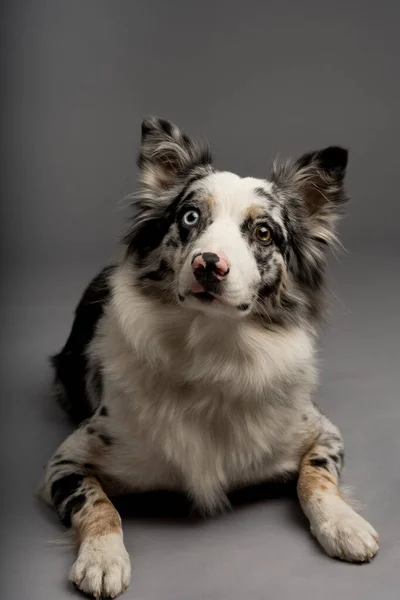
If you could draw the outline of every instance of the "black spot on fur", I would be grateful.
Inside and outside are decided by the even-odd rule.
[[[340,461],[340,459],[338,455],[330,454],[329,453],[329,458],[335,462],[337,465]]]
[[[103,405],[100,410],[99,413],[100,416],[108,416],[108,411],[107,407]]]
[[[139,259],[144,259],[154,250],[159,247],[169,229],[171,222],[168,214],[165,218],[150,218],[141,224],[139,228],[125,238],[127,241],[129,240],[127,251],[128,254],[137,254]]]
[[[91,416],[92,409],[87,396],[85,383],[87,368],[86,349],[92,338],[97,324],[102,314],[110,295],[109,278],[115,268],[111,266],[102,270],[98,276],[94,278],[85,291],[76,309],[72,329],[65,345],[61,351],[52,358],[52,364],[55,370],[55,381],[62,386],[62,392],[59,396],[59,400],[74,422],[78,423]]]
[[[254,190],[257,196],[273,201],[274,198],[273,197],[268,191],[261,187],[258,187]]]
[[[81,510],[87,500],[85,493],[81,493],[75,496],[74,496],[68,500],[60,516],[62,521],[65,526],[70,527],[71,525],[71,520],[73,515]]]
[[[302,419],[304,422],[308,421],[308,416],[305,414],[302,415]]]
[[[248,310],[248,309],[250,305],[248,304],[240,304],[242,305],[238,305],[237,308],[239,311],[243,311],[243,312],[247,310]]]
[[[264,283],[261,288],[260,288],[258,293],[261,298],[264,298],[269,297],[273,295],[277,292],[278,286],[278,282],[275,282],[271,283]]]
[[[146,280],[155,281],[153,282],[163,281],[168,273],[173,273],[172,269],[165,260],[161,260],[159,267],[155,270],[143,273],[139,278],[141,281]]]
[[[93,427],[89,426],[87,428],[87,433],[91,435],[96,433],[96,431]]]
[[[76,493],[82,484],[84,478],[81,474],[71,473],[73,474],[66,475],[58,479],[52,484],[51,489],[51,495],[54,506],[58,509],[61,504],[69,497]]]
[[[95,469],[95,465],[92,463],[85,462],[87,463],[83,463],[85,464],[83,465],[85,469],[89,471],[93,471]]]
[[[98,399],[101,399],[103,394],[103,379],[102,375],[101,370],[98,366],[96,369],[95,367],[92,377],[92,384],[95,390],[96,395]]]
[[[113,441],[113,439],[109,435],[101,433],[102,434],[98,434],[99,439],[106,445],[108,446],[112,445]]]
[[[323,468],[329,471],[328,464],[328,462],[326,458],[312,458],[311,460],[310,458],[309,464],[312,466],[320,468]]]
[[[241,224],[240,228],[242,235],[246,236],[247,237],[250,235],[254,228],[254,220],[251,218],[246,218]]]

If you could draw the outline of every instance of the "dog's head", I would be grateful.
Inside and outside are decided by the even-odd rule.
[[[139,161],[141,186],[132,225],[125,239],[127,246],[127,259],[133,261],[136,280],[143,292],[160,298],[165,302],[215,315],[241,317],[251,314],[264,316],[270,323],[315,314],[322,282],[326,249],[335,239],[335,223],[346,200],[343,184],[347,163],[347,151],[338,147],[331,147],[304,155],[296,161],[288,161],[274,164],[270,179],[242,178],[232,173],[216,171],[208,147],[191,140],[174,125],[164,120],[150,118],[143,121],[141,150]]]

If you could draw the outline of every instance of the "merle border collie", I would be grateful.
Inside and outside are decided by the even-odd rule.
[[[69,578],[80,590],[96,597],[115,597],[126,589],[130,581],[130,560],[124,545],[120,516],[109,498],[124,493],[163,490],[182,491],[202,513],[214,513],[228,506],[231,490],[271,480],[296,481],[299,502],[310,524],[311,532],[330,556],[351,562],[369,561],[378,551],[378,533],[345,502],[338,480],[343,463],[343,443],[338,429],[318,410],[313,400],[316,378],[314,347],[324,304],[324,270],[328,248],[335,242],[335,225],[348,199],[343,186],[348,157],[346,149],[330,147],[273,165],[269,179],[245,177],[215,169],[208,146],[192,140],[171,122],[151,117],[143,121],[139,160],[141,190],[134,197],[133,218],[122,241],[124,251],[121,261],[104,269],[87,288],[77,308],[72,329],[64,348],[53,358],[55,393],[78,425],[74,432],[64,441],[47,464],[40,494],[56,510],[64,523],[75,530],[80,548]]]

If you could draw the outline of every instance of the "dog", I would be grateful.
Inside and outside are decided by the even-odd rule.
[[[137,491],[166,490],[184,492],[194,505],[205,514],[214,514],[229,505],[229,491],[265,481],[295,481],[299,501],[314,535],[328,555],[350,562],[370,561],[378,550],[378,534],[345,500],[338,484],[344,456],[341,433],[318,409],[312,400],[316,384],[315,345],[326,296],[324,271],[329,248],[336,242],[336,225],[348,200],[344,183],[348,160],[348,150],[333,146],[304,154],[297,160],[275,162],[269,179],[245,177],[215,169],[208,145],[191,139],[169,121],[151,117],[143,120],[139,160],[140,190],[133,197],[133,217],[122,240],[122,259],[102,271],[88,286],[76,310],[72,329],[64,348],[53,358],[55,395],[77,424],[75,431],[63,442],[45,468],[40,496],[55,508],[64,524],[76,532],[80,548],[69,578],[79,590],[95,597],[116,597],[130,585],[130,560],[123,542],[120,516],[108,497]]]

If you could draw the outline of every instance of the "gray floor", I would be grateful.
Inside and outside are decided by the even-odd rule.
[[[347,458],[344,480],[355,487],[357,499],[365,505],[363,513],[381,534],[381,551],[371,564],[360,566],[342,564],[326,557],[310,537],[295,502],[287,498],[245,503],[227,516],[201,523],[180,518],[138,518],[137,511],[123,510],[126,546],[133,557],[133,582],[125,597],[134,600],[233,600],[275,598],[309,598],[396,599],[399,591],[400,539],[399,499],[400,495],[400,458],[399,352],[398,347],[400,286],[392,252],[379,256],[359,249],[333,263],[332,274],[335,296],[330,324],[323,337],[321,356],[322,380],[319,401],[326,413],[340,426],[346,440]],[[62,414],[48,396],[50,374],[45,357],[59,346],[67,333],[75,300],[94,265],[81,266],[79,274],[26,272],[16,280],[9,278],[3,288],[1,358],[2,437],[3,470],[0,598],[7,600],[66,600],[78,595],[67,583],[66,577],[74,556],[73,547],[65,543],[63,529],[51,511],[38,504],[33,495],[44,462],[70,429]]]

